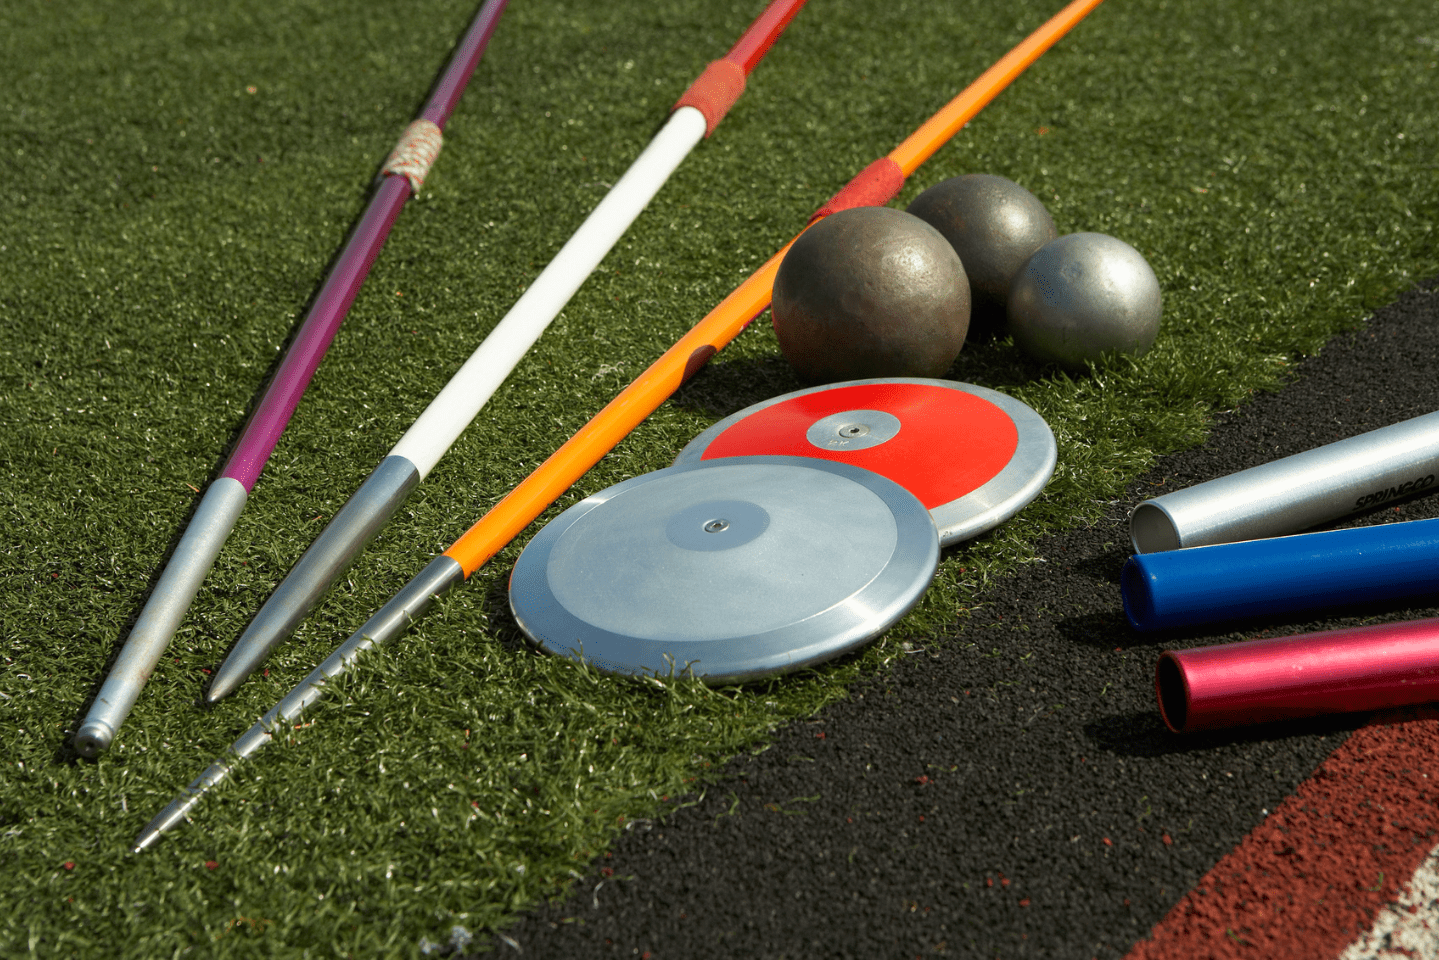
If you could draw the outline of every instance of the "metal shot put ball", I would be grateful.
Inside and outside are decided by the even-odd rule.
[[[1030,258],[1013,282],[1008,305],[1008,324],[1016,345],[1033,358],[1077,370],[1113,351],[1138,356],[1148,351],[1157,336],[1161,314],[1161,291],[1153,270],[1138,251],[1117,238],[1097,233],[1076,233],[1049,242]]]
[[[906,209],[936,228],[957,251],[969,280],[972,298],[972,312],[968,338],[972,341],[1003,331],[1011,281],[1035,251],[1058,236],[1053,219],[1038,197],[1014,182],[998,175],[974,174],[951,178],[925,190]]]
[[[802,380],[815,383],[883,377],[942,377],[963,347],[970,314],[970,291],[965,269],[953,248],[937,230],[918,218],[893,208],[865,207],[841,211],[816,223],[796,240],[778,269],[773,289],[772,320],[782,351]]]

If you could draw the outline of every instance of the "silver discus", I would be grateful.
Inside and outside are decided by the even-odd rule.
[[[510,605],[524,634],[546,652],[583,661],[606,673],[664,675],[689,673],[712,683],[752,680],[800,669],[850,651],[877,637],[912,608],[929,585],[938,564],[938,535],[928,511],[911,493],[887,478],[846,464],[784,456],[756,456],[674,466],[624,481],[578,503],[543,528],[522,552],[510,579]]]

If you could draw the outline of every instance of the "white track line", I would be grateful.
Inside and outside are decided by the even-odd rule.
[[[1338,960],[1439,960],[1439,846],[1436,846],[1415,872],[1396,902],[1383,906],[1370,931],[1362,935],[1339,956]]]

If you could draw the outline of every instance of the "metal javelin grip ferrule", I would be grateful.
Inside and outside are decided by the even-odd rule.
[[[1439,475],[1439,415],[1438,411],[1145,501],[1135,508],[1130,519],[1132,541],[1136,552],[1143,553],[1287,535],[1396,499],[1433,488]]]

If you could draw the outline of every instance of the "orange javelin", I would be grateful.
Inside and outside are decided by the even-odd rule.
[[[443,553],[459,564],[466,579],[503,548],[707,362],[770,304],[775,274],[794,239],[755,272],[512,491]],[[884,205],[896,195],[908,177],[1040,56],[1103,1],[1075,0],[1004,56],[884,158],[872,164],[823,206],[812,222],[836,211],[858,206]]]

